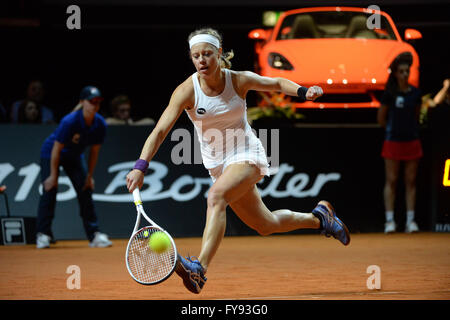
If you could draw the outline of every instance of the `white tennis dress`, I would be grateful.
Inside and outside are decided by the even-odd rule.
[[[263,175],[269,175],[269,166],[265,150],[261,142],[254,133],[248,123],[246,109],[247,111],[246,101],[239,96],[234,89],[232,81],[231,71],[227,69],[223,69],[225,73],[225,87],[222,93],[216,96],[212,97],[205,95],[200,86],[197,72],[192,75],[195,94],[195,102],[194,107],[186,111],[196,130],[199,140],[203,163],[206,169],[208,169],[212,179],[214,181],[220,176],[228,165],[239,162],[248,162],[257,166]]]

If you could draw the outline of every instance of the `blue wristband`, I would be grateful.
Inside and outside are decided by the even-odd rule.
[[[297,95],[300,99],[301,102],[305,102],[306,100],[306,94],[308,90],[308,88],[306,87],[300,86],[297,91]]]

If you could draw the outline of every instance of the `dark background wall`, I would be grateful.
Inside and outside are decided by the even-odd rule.
[[[352,233],[367,232],[383,232],[384,225],[383,190],[384,163],[379,155],[384,133],[378,128],[321,128],[285,128],[279,130],[279,170],[258,184],[263,200],[270,210],[289,209],[301,212],[310,212],[319,201],[325,199],[331,202]],[[201,236],[206,215],[206,194],[212,182],[202,164],[187,164],[175,165],[171,157],[172,150],[180,142],[172,140],[169,135],[152,161],[141,192],[146,212],[158,223],[177,237]],[[134,225],[135,211],[131,196],[126,188],[125,176],[132,167],[152,126],[134,127],[111,126],[100,154],[94,177],[95,181],[94,200],[101,229],[113,238],[127,238]],[[0,136],[9,138],[0,140],[0,150],[8,150],[0,153],[0,185],[6,184],[12,217],[36,217],[39,198],[40,177],[39,154],[41,143],[56,126],[28,125],[26,132],[23,125],[1,125]],[[448,206],[448,202],[433,196],[441,182],[431,183],[436,175],[439,181],[442,174],[431,168],[430,138],[425,134],[423,142],[426,154],[421,163],[418,174],[417,221],[422,231],[435,230],[435,223],[448,223],[443,217],[447,209],[433,207],[432,201]],[[58,239],[85,239],[75,194],[63,170],[59,178],[58,199],[53,227],[54,236]],[[230,209],[227,218],[227,235],[256,235],[255,231],[244,225]],[[395,218],[401,232],[406,220],[402,179],[400,179]],[[0,196],[0,216],[5,217],[4,200]],[[292,233],[305,233],[317,231],[300,230]],[[267,154],[271,154],[271,144],[267,144]],[[446,188],[442,196],[448,196],[450,190]]]
[[[224,50],[234,49],[233,70],[252,70],[254,57],[252,41],[247,38],[248,31],[262,26],[262,13],[267,10],[276,10],[280,11],[302,7],[328,5],[348,5],[364,7],[375,4],[392,16],[401,34],[408,26],[421,31],[424,38],[413,43],[421,58],[421,88],[424,93],[435,92],[440,89],[443,80],[449,76],[450,64],[445,46],[450,34],[450,22],[448,18],[450,4],[446,1],[295,1],[291,0],[277,1],[154,1],[54,1],[2,1],[0,12],[1,57],[0,62],[0,99],[6,107],[22,96],[28,81],[33,78],[43,79],[47,89],[46,104],[51,107],[59,119],[76,104],[79,91],[86,84],[98,85],[108,100],[118,93],[126,93],[132,98],[135,117],[149,116],[157,119],[168,102],[173,89],[195,71],[188,57],[187,35],[198,27],[209,26],[217,29],[224,35]],[[81,9],[81,30],[70,30],[66,29],[67,7],[71,4],[78,4]],[[4,22],[9,17],[24,19],[19,27]],[[254,105],[254,95],[249,95],[248,106]],[[108,105],[104,104],[102,112],[108,113]]]

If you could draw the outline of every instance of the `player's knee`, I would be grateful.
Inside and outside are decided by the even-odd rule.
[[[211,188],[208,193],[207,204],[209,208],[219,207],[220,208],[225,208],[227,204],[226,202],[224,193],[219,190],[212,188]]]
[[[267,228],[260,228],[256,229],[256,230],[260,236],[268,236],[272,234],[274,232],[271,229]]]
[[[413,180],[409,181],[405,181],[405,186],[408,191],[415,191],[416,189],[416,182]]]
[[[251,227],[260,235],[263,236],[267,236],[273,233],[274,231],[273,227],[267,224],[262,223],[258,224]]]
[[[386,180],[386,187],[392,190],[394,190],[396,188],[398,179],[396,177],[392,177]]]
[[[414,188],[416,184],[416,177],[412,175],[405,175],[405,180],[404,178],[405,186],[409,188]]]

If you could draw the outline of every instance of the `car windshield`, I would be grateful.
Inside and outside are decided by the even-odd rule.
[[[348,11],[322,11],[318,12],[311,12],[289,15],[284,18],[281,27],[277,36],[277,40],[294,39],[334,38],[351,38],[378,39],[395,40],[396,38],[392,28],[387,19],[383,15],[379,15],[371,17],[371,13]]]

